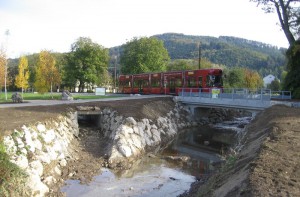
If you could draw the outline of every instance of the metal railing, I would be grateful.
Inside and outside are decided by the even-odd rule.
[[[216,88],[209,88],[211,89],[206,88],[202,89],[203,88],[182,88],[179,92],[179,96],[184,97],[198,97],[202,98],[223,99],[230,99],[235,100],[233,99],[253,100],[257,100],[268,101],[272,99],[277,99],[282,100],[291,99],[291,92],[289,91],[272,91],[269,89],[260,89],[254,90],[243,88],[220,89]]]

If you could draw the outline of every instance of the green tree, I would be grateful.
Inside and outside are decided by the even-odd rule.
[[[284,81],[284,89],[287,90],[292,91],[292,94],[293,98],[300,98],[300,40],[297,40],[294,45],[289,48],[287,52],[287,58],[289,59],[287,67],[288,71]]]
[[[277,13],[280,25],[290,45],[293,45],[296,40],[296,37],[299,37],[300,29],[300,1],[298,0],[251,0],[249,1],[255,2],[259,5],[262,5],[263,9],[266,13],[273,13],[274,11]]]
[[[273,91],[279,91],[280,89],[280,81],[277,79],[273,80],[269,85],[268,83],[267,88],[272,90]]]
[[[135,74],[149,72],[156,72],[165,71],[168,63],[170,59],[168,52],[165,48],[162,41],[161,41],[153,37],[149,38],[143,37],[141,38],[134,38],[130,41],[125,44],[123,48],[123,53],[121,56],[120,62],[122,66],[121,71],[124,74]]]
[[[109,60],[108,50],[102,46],[96,43],[93,43],[90,38],[80,37],[76,42],[72,44],[71,49],[73,50],[69,54],[67,59],[67,63],[64,70],[65,74],[65,78],[64,79],[65,83],[72,87],[73,87],[78,83],[80,93],[87,85],[94,84],[98,85],[102,82],[101,79],[103,75],[107,69]]]
[[[228,73],[229,74],[226,74],[225,84],[229,84],[224,86],[228,86],[230,88],[242,88],[244,85],[244,78],[245,80],[244,70],[242,68],[238,67],[233,67],[235,68],[230,69]]]
[[[29,77],[28,63],[28,59],[24,56],[20,57],[18,69],[18,74],[15,79],[15,83],[16,87],[21,88],[22,90],[22,96],[23,94],[23,90],[29,87],[28,81]]]
[[[169,63],[166,68],[167,71],[180,70],[197,70],[199,67],[198,63],[199,64],[198,60],[192,59],[178,59]],[[201,61],[201,69],[210,68],[214,67],[213,66],[213,65],[210,61],[205,58],[204,57]]]
[[[288,73],[285,79],[284,84],[284,89],[292,91],[293,98],[300,98],[300,87],[299,89],[300,80],[299,76],[300,70],[300,66],[299,62],[300,56],[298,51],[300,39],[299,35],[300,35],[300,0],[250,0],[257,3],[262,6],[266,13],[268,13],[276,11],[279,21],[281,27],[290,45],[289,49],[286,54],[288,62]],[[298,39],[298,41],[295,40]]]
[[[36,76],[35,83],[35,87],[39,93],[44,93],[50,90],[52,95],[53,90],[53,86],[60,83],[61,79],[60,74],[56,66],[56,63],[55,59],[52,54],[48,51],[41,51],[39,55],[39,58],[35,78]]]

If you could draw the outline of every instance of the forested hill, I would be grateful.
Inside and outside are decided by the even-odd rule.
[[[235,37],[221,36],[219,38],[207,36],[195,36],[173,33],[167,33],[165,34],[155,35],[153,36],[163,41],[165,46],[169,53],[171,59],[194,59],[198,58],[199,46],[199,42],[201,45],[201,57],[207,59],[213,63],[224,65],[228,67],[239,66],[247,67],[259,71],[263,76],[271,73],[279,77],[285,64],[285,58],[284,54],[286,49],[280,48],[267,44]]]

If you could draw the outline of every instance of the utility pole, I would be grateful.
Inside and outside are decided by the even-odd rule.
[[[115,59],[114,72],[114,93],[116,93],[116,73],[117,59],[117,55],[115,55]]]
[[[199,41],[198,45],[199,51],[199,56],[198,69],[202,68],[201,67],[201,45]]]

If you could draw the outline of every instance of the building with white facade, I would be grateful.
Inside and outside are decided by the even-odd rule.
[[[263,78],[264,86],[265,87],[267,87],[267,85],[272,84],[270,83],[276,79],[276,77],[270,74],[268,75],[267,76]]]

